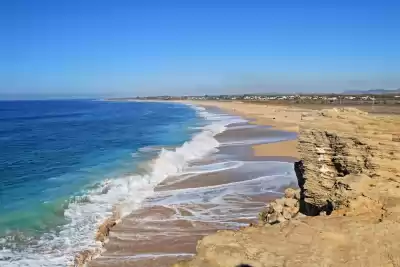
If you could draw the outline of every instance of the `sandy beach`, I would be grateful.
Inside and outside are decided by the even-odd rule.
[[[240,252],[252,249],[261,255],[277,253],[290,260],[294,257],[294,262],[302,262],[303,266],[308,266],[308,260],[296,260],[296,251],[300,248],[299,255],[309,255],[307,241],[304,237],[311,236],[315,239],[314,249],[323,255],[329,247],[326,242],[340,246],[341,242],[333,237],[333,232],[340,233],[341,239],[347,239],[346,235],[353,236],[348,242],[358,242],[373,235],[383,235],[381,240],[393,244],[394,232],[398,227],[396,219],[399,192],[397,188],[399,151],[398,142],[398,116],[379,113],[374,115],[352,108],[346,108],[314,110],[300,107],[276,106],[237,102],[183,102],[222,111],[222,113],[246,118],[249,122],[230,125],[226,131],[215,137],[221,143],[218,152],[192,164],[184,174],[167,179],[157,186],[155,195],[145,201],[143,207],[125,218],[111,230],[105,250],[100,257],[90,262],[89,266],[169,266],[179,260],[194,259],[175,265],[180,267],[215,266],[235,266],[241,262],[255,266],[271,266],[280,260],[265,261],[262,257],[249,258],[250,252],[236,254],[236,246],[241,247]],[[367,248],[377,250],[371,259],[364,259],[365,266],[380,266],[380,259],[393,258],[397,250],[397,246],[392,246],[384,257],[380,248],[372,246]],[[331,178],[345,184],[350,193],[337,189],[327,189]],[[266,228],[256,220],[259,213],[268,205],[264,224],[274,224]],[[299,183],[301,192],[293,199],[294,194],[284,192],[285,188],[296,188]],[[325,205],[335,198],[334,215],[329,217],[313,216],[332,213],[331,206]],[[386,222],[375,229],[373,224],[378,219]],[[295,212],[284,214],[287,205]],[[389,235],[385,230],[390,224],[393,229]],[[346,257],[338,250],[331,253]],[[327,257],[316,262],[330,262]],[[362,254],[363,248],[359,248],[355,253]],[[280,203],[291,203],[279,208]],[[254,226],[237,230],[249,224]],[[280,228],[287,234],[282,236]],[[379,265],[368,265],[370,261]],[[343,181],[343,175],[350,177]],[[340,156],[332,160],[335,154]],[[345,263],[339,266],[350,266]],[[275,242],[268,242],[272,238]]]
[[[0,267],[400,267],[400,37],[400,1],[169,1],[43,1],[16,0],[2,2],[0,82]]]
[[[273,126],[283,129],[298,129],[298,140],[263,145],[266,151],[270,149],[294,156],[290,151],[296,142],[301,161],[294,163],[299,190],[287,190],[284,197],[270,202],[261,213],[259,224],[233,231],[229,230],[211,234],[198,242],[196,256],[191,260],[178,263],[173,267],[191,267],[210,266],[214,267],[233,266],[252,266],[257,267],[292,266],[398,266],[400,262],[400,247],[398,243],[400,224],[400,178],[400,150],[399,135],[400,117],[389,110],[369,114],[359,109],[344,107],[315,110],[305,110],[296,108],[261,106],[257,104],[220,102],[216,104],[226,109],[256,117],[256,121],[277,121]],[[285,120],[282,125],[277,118]]]
[[[217,107],[227,112],[239,115],[250,120],[251,123],[273,127],[275,129],[285,131],[298,133],[299,129],[299,122],[301,121],[303,112],[309,111],[309,109],[285,106],[280,106],[264,104],[260,104],[246,103],[238,101],[188,101],[190,104]],[[296,158],[298,159],[300,155],[297,149],[297,140],[292,140],[290,141],[278,142],[274,143],[262,144],[253,146],[255,156],[279,156]]]
[[[217,152],[199,161],[192,162],[191,166],[181,175],[168,178],[156,187],[154,196],[147,199],[140,208],[121,220],[117,225],[105,229],[110,232],[105,233],[104,253],[90,262],[89,266],[150,266],[154,267],[169,266],[178,260],[192,257],[196,250],[196,244],[201,238],[218,230],[227,229],[236,229],[256,222],[259,211],[269,202],[283,195],[284,188],[296,186],[293,164],[299,156],[296,146],[297,127],[295,123],[299,115],[298,111],[278,107],[274,109],[239,103],[207,102],[185,102],[209,108],[219,116],[238,116],[238,118],[245,118],[248,122],[235,123],[229,126],[226,131],[216,136],[220,146]]]

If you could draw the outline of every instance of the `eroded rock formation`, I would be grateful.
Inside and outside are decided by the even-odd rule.
[[[399,200],[400,192],[396,189],[399,184],[400,143],[392,141],[393,136],[400,130],[400,124],[398,119],[390,119],[390,117],[373,117],[355,109],[333,109],[318,112],[302,125],[299,136],[299,147],[302,161],[296,164],[296,171],[301,189],[304,202],[303,212],[308,215],[317,215],[321,212],[330,213],[334,210],[344,209],[348,212],[362,213],[374,208],[381,209],[389,199]]]
[[[296,190],[288,187],[285,191],[285,197],[277,199],[268,204],[264,210],[260,212],[259,217],[260,222],[263,223],[272,224],[284,222],[293,218],[297,216],[300,208],[299,204],[300,196],[300,189]]]
[[[87,250],[82,251],[75,256],[74,263],[73,267],[82,267],[87,266],[88,261],[89,262],[100,255],[102,251],[102,247],[98,247],[98,248]],[[111,229],[117,224],[118,220],[117,220],[113,218],[108,218],[110,219],[105,220],[99,227],[96,233],[96,241],[101,242],[102,245],[108,241],[109,234]]]
[[[285,198],[271,202],[260,216],[264,224],[235,231],[222,231],[206,237],[198,243],[196,256],[190,261],[176,263],[175,267],[221,267],[247,265],[254,267],[284,266],[289,267],[316,266],[400,266],[400,179],[400,144],[397,140],[400,132],[400,118],[388,116],[372,116],[355,109],[330,109],[332,110],[313,111],[303,115],[300,123],[299,146],[302,160],[294,165],[301,190],[297,207],[294,202],[285,204],[286,199],[298,200],[295,195],[286,194]],[[299,217],[283,213],[285,207],[295,207],[307,216]],[[324,214],[331,216],[316,216]]]

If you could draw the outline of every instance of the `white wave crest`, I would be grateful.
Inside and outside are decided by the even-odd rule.
[[[35,245],[23,251],[17,251],[10,249],[3,249],[0,253],[0,265],[8,267],[21,266],[66,266],[72,264],[76,253],[88,249],[101,249],[101,244],[95,241],[95,234],[100,224],[109,217],[116,213],[121,217],[128,215],[133,210],[139,208],[144,199],[153,195],[155,186],[171,175],[175,175],[183,172],[190,162],[203,157],[216,151],[219,143],[214,137],[225,130],[229,124],[246,121],[236,116],[209,113],[204,107],[190,106],[197,110],[198,114],[209,122],[200,132],[194,135],[192,139],[181,146],[173,150],[162,149],[158,156],[151,164],[151,171],[144,175],[134,175],[105,180],[98,188],[90,191],[80,199],[85,201],[71,201],[64,214],[69,223],[65,225],[56,233],[49,233],[41,237]]]

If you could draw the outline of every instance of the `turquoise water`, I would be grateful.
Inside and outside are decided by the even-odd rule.
[[[123,203],[121,213],[128,212],[150,193],[155,184],[167,175],[178,171],[186,161],[204,154],[217,145],[207,136],[196,137],[197,143],[182,145],[187,141],[192,139],[206,122],[193,107],[171,103],[114,102],[83,100],[75,101],[0,101],[0,266],[64,266],[75,252],[93,245],[93,236],[97,225],[106,217],[111,215],[112,209],[117,203]],[[151,167],[151,175],[143,175],[142,165],[151,159],[155,162]],[[159,146],[168,147],[170,151],[159,150]],[[207,145],[198,145],[204,141]],[[140,168],[141,176],[137,175]]]

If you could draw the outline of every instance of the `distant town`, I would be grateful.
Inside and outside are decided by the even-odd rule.
[[[400,93],[397,89],[395,93],[383,94],[356,94],[352,95],[342,94],[278,94],[274,95],[270,94],[254,94],[232,95],[212,95],[190,96],[162,96],[140,97],[128,98],[128,99],[143,100],[190,100],[203,101],[207,100],[230,101],[241,101],[264,102],[280,103],[307,104],[349,104],[353,105],[358,104],[368,104],[393,105],[400,104]],[[120,99],[112,99],[115,100],[128,100],[125,97]]]

